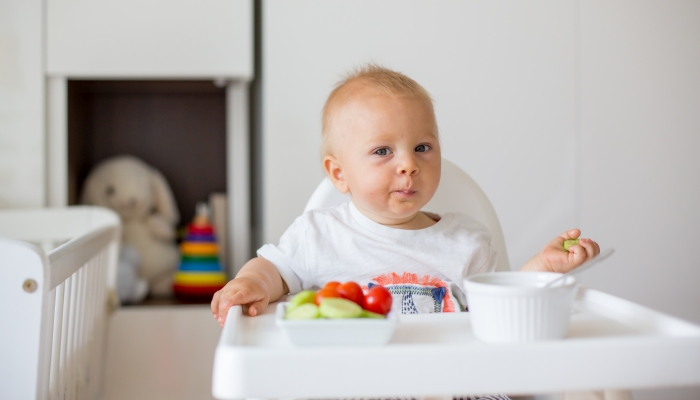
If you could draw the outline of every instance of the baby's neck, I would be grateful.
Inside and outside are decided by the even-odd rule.
[[[427,228],[435,224],[437,221],[433,219],[425,213],[419,212],[413,215],[398,221],[387,220],[371,214],[359,208],[357,209],[368,218],[375,222],[385,226],[397,229],[412,230],[417,230]]]
[[[437,222],[424,213],[419,211],[411,220],[398,224],[383,224],[383,225],[398,229],[413,230],[423,229],[432,226]]]

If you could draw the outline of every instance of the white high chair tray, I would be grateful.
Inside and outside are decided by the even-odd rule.
[[[629,389],[700,384],[700,326],[695,325],[598,291],[580,288],[577,294],[576,310],[571,319],[569,334],[565,339],[544,342],[490,345],[476,340],[471,331],[469,313],[401,315],[394,335],[388,344],[380,347],[293,347],[275,323],[275,304],[269,305],[264,314],[256,317],[243,316],[240,307],[231,309],[216,350],[213,375],[213,396],[220,399],[263,398],[311,398],[429,396],[477,393],[496,393],[519,394],[557,392],[569,390]]]

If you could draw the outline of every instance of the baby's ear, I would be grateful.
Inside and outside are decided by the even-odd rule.
[[[324,157],[323,161],[323,165],[326,172],[329,178],[338,191],[344,194],[349,193],[349,188],[344,178],[343,170],[341,165],[338,160],[334,157],[329,155]]]

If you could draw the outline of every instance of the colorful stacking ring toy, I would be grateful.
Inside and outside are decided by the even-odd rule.
[[[175,275],[173,289],[176,296],[186,301],[210,301],[214,293],[222,288],[227,283],[227,277],[219,261],[218,252],[218,247],[214,230],[209,221],[206,208],[198,205],[197,214],[193,222],[187,226],[187,231],[184,239],[180,245],[181,255],[181,260],[178,270]]]

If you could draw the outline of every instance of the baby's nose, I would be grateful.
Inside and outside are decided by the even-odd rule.
[[[403,164],[399,167],[399,173],[402,175],[406,175],[411,176],[416,175],[419,171],[418,165],[416,163],[412,162],[408,162]]]

